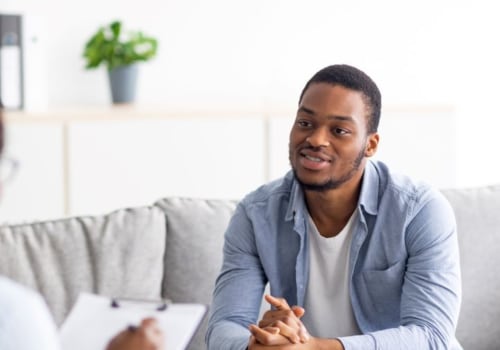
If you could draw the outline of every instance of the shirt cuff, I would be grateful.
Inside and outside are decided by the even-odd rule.
[[[345,350],[355,350],[359,349],[368,350],[375,350],[376,346],[375,339],[370,335],[354,335],[356,336],[340,337],[338,339],[343,345]]]

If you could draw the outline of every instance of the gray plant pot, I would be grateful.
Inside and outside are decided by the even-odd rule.
[[[120,66],[108,72],[109,79],[112,98],[112,103],[130,103],[134,102],[135,98],[136,89],[138,73],[138,64],[131,64],[133,65]]]

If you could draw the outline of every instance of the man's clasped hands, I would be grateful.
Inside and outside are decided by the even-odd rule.
[[[285,299],[274,297],[270,295],[265,295],[265,300],[274,308],[264,313],[257,326],[253,324],[248,327],[251,333],[248,350],[258,350],[271,348],[274,350],[297,350],[320,349],[344,349],[342,343],[337,339],[324,339],[311,336],[301,320],[302,317],[305,313],[305,309],[298,306],[289,306]]]
[[[274,309],[267,311],[257,325],[250,325],[249,329],[252,335],[249,344],[249,350],[265,348],[268,346],[284,346],[283,349],[285,349],[292,344],[306,344],[311,338],[307,330],[300,319],[304,315],[305,311],[302,307],[296,306],[290,307],[285,299],[281,298],[277,298],[270,295],[265,295],[265,299]],[[290,347],[292,350],[296,347]]]

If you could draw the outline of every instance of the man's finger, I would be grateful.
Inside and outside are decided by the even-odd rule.
[[[291,308],[290,307],[284,298],[277,298],[268,294],[266,294],[265,297],[265,299],[267,302],[278,310],[288,310]]]
[[[257,343],[265,345],[272,346],[290,344],[289,340],[283,336],[278,333],[273,333],[275,332],[274,327],[267,327],[264,329],[260,328],[255,325],[249,325],[249,329],[252,335],[255,339]],[[272,333],[266,330],[267,328],[271,328]]]
[[[292,310],[297,317],[300,318],[305,314],[305,309],[299,306],[292,306]]]
[[[296,344],[302,341],[296,330],[281,321],[277,321],[275,325],[273,326],[279,328],[279,334],[287,338],[291,343]]]
[[[296,315],[292,309],[278,310],[274,309],[273,310],[269,310],[265,312],[261,320],[259,321],[258,326],[262,328],[267,326],[279,320],[281,320],[288,324],[298,323],[299,319]]]
[[[299,331],[299,336],[302,343],[305,343],[309,341],[310,337],[310,336],[306,328],[302,325]]]

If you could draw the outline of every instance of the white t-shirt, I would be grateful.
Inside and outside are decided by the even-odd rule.
[[[349,254],[353,228],[357,212],[355,211],[342,231],[334,237],[327,238],[320,235],[311,217],[309,217],[308,233],[309,243],[309,278],[305,298],[305,313],[302,320],[308,331],[313,336],[324,338],[331,338],[361,334],[356,322],[352,309],[349,293]]]
[[[40,295],[6,278],[0,277],[0,350],[59,350],[60,346],[56,327],[45,303]]]

